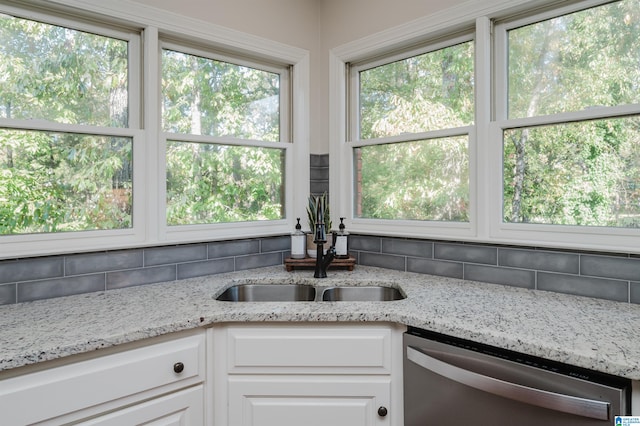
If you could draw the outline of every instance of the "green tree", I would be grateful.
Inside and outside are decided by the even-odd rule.
[[[0,129],[0,234],[13,234],[80,230],[125,228],[131,226],[131,154],[132,142],[128,139],[66,133]],[[10,119],[36,119],[60,123],[112,127],[126,127],[128,123],[128,61],[127,42],[58,26],[2,15],[0,19],[0,116]]]
[[[504,217],[506,221],[594,226],[640,226],[639,195],[635,189],[640,179],[639,159],[639,119],[628,118],[509,130],[504,135]],[[638,0],[626,0],[597,7],[512,30],[509,35],[509,90],[508,109],[510,118],[531,117],[581,110],[601,106],[613,106],[640,102],[640,70],[640,48],[637,42],[640,31],[640,14]]]
[[[371,218],[458,221],[468,221],[469,179],[468,138],[465,136],[395,143],[362,147],[355,151],[359,166],[356,175],[358,216]],[[360,139],[369,139],[460,127],[472,124],[474,119],[473,74],[474,45],[471,41],[360,72]]]
[[[167,223],[173,225],[279,219],[283,217],[284,159],[282,149],[183,142],[176,140],[167,145]],[[273,142],[280,140],[279,92],[280,78],[278,74],[165,49],[163,53],[163,127],[165,131],[180,134],[208,135],[217,137],[230,136],[243,139]]]

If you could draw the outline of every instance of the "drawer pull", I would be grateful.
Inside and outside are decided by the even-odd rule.
[[[388,412],[387,408],[383,406],[380,406],[378,410],[378,414],[380,417],[384,417],[387,416]]]
[[[174,364],[173,368],[174,372],[179,374],[180,373],[184,370],[184,365],[182,362],[178,362]]]

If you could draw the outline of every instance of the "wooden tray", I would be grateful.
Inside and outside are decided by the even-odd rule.
[[[285,259],[285,266],[287,271],[289,272],[296,268],[314,268],[316,263],[316,258],[307,257],[303,259],[293,259],[289,257]],[[355,257],[351,256],[343,259],[339,258],[335,258],[330,264],[328,269],[335,267],[347,268],[348,271],[353,271],[355,264]]]

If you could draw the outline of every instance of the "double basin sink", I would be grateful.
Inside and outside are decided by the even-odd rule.
[[[398,288],[374,285],[360,286],[335,286],[323,288],[302,284],[238,284],[227,289],[216,299],[220,301],[239,302],[275,302],[310,301],[315,301],[318,295],[318,300],[331,302],[344,301],[365,301],[369,302],[402,300],[406,297]]]

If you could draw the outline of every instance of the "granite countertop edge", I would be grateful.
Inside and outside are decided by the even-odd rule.
[[[358,265],[354,271],[329,270],[327,279],[314,279],[308,270],[286,272],[283,266],[269,267],[237,272],[10,305],[0,306],[0,372],[181,331],[232,322],[387,322],[412,326],[635,380],[640,380],[640,305],[435,276],[397,271]],[[399,287],[407,296],[404,300],[388,302],[269,302],[237,303],[216,301],[216,297],[233,284],[268,283],[275,284],[298,283],[324,287],[336,285],[382,285]]]

